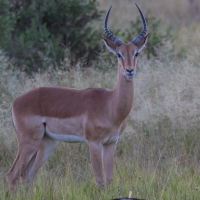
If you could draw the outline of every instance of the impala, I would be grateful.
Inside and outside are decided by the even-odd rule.
[[[68,88],[54,87],[42,87],[34,89],[16,98],[13,103],[12,108],[12,118],[18,141],[18,153],[12,166],[8,173],[8,180],[11,190],[16,191],[18,181],[21,177],[24,181],[28,181],[35,176],[37,172],[55,146],[57,141],[61,141],[71,143],[84,142],[89,145],[90,158],[94,174],[96,185],[101,186],[112,181],[113,173],[113,161],[116,144],[126,125],[126,119],[132,109],[134,89],[133,79],[136,73],[136,64],[138,55],[147,42],[148,37],[147,32],[147,25],[144,17],[139,7],[136,4],[141,17],[143,25],[142,31],[130,43],[126,44],[110,32],[107,25],[111,7],[107,13],[104,24],[105,33],[109,39],[101,38],[108,50],[112,52],[118,56],[118,74],[116,86],[111,90],[104,88],[92,88],[81,90]]]

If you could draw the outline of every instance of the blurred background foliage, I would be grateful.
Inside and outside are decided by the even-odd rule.
[[[79,62],[83,66],[91,66],[93,61],[97,61],[100,57],[99,54],[101,50],[100,37],[103,33],[103,24],[99,27],[97,22],[105,16],[105,12],[98,10],[98,2],[95,0],[46,0],[42,1],[38,0],[0,0],[0,27],[1,31],[0,40],[0,46],[9,58],[11,58],[12,64],[24,71],[30,73],[39,71],[43,71],[50,67],[53,68],[59,68],[66,59],[73,65]],[[157,55],[156,50],[162,45],[163,41],[171,39],[170,28],[163,34],[159,29],[161,21],[157,19],[149,12],[146,13],[146,18],[150,31],[150,36],[148,45],[145,51],[148,58]],[[135,21],[131,21],[128,29],[124,29],[112,28],[112,32],[120,37],[125,41],[130,41],[141,31],[142,25],[140,17],[138,16]]]
[[[16,66],[27,72],[38,71],[38,69],[45,69],[50,66],[56,67],[67,56],[73,63],[83,57],[86,63],[89,64],[91,60],[96,59],[99,48],[98,42],[100,34],[98,29],[92,26],[90,22],[99,20],[102,12],[97,9],[97,4],[96,0],[46,0],[42,1],[38,0],[2,0],[0,3],[0,27],[1,31],[0,40],[0,45],[6,53],[12,59]]]

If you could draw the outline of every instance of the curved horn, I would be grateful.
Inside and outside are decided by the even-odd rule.
[[[137,34],[139,35],[135,37],[132,41],[133,44],[137,45],[140,41],[145,35],[147,32],[147,25],[146,21],[142,12],[138,6],[136,3],[136,5],[137,7],[141,17],[143,25],[143,28],[140,34]]]
[[[106,35],[118,46],[120,46],[122,43],[123,42],[109,31],[108,27],[107,23],[108,25],[108,20],[111,8],[113,7],[111,6],[106,15],[106,17],[104,23],[104,30]]]

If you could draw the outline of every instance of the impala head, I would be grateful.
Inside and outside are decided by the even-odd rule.
[[[143,29],[142,30],[132,41],[127,44],[124,43],[118,38],[109,31],[108,26],[108,20],[110,12],[112,5],[110,8],[107,13],[104,24],[104,27],[105,33],[109,39],[107,39],[103,38],[103,40],[107,49],[118,56],[118,66],[123,76],[128,80],[131,81],[136,73],[136,68],[137,58],[139,54],[145,46],[147,42],[148,38],[148,33],[146,36],[147,30],[147,26],[146,21],[143,14],[137,4],[136,5],[139,11],[142,21],[143,25]]]

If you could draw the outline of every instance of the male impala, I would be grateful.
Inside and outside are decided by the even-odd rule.
[[[137,56],[144,47],[147,42],[148,37],[147,32],[147,25],[144,16],[137,5],[143,24],[143,28],[140,34],[127,44],[124,43],[110,32],[107,26],[109,15],[111,8],[109,10],[105,18],[104,29],[108,39],[102,38],[108,50],[112,52],[118,56],[118,74],[117,83],[114,89],[110,90],[105,88],[91,88],[82,90],[57,87],[41,87],[30,91],[16,98],[13,103],[12,108],[12,117],[18,140],[18,152],[15,160],[11,168],[8,173],[8,179],[10,187],[14,192],[17,188],[17,183],[20,177],[26,181],[30,180],[37,172],[55,146],[57,141],[70,142],[70,143],[83,142],[89,144],[90,157],[97,186],[101,186],[112,181],[113,173],[113,160],[116,144],[120,136],[126,125],[126,119],[132,108],[134,88],[133,83],[133,78],[136,73],[136,68]],[[106,180],[104,181],[103,168]]]

